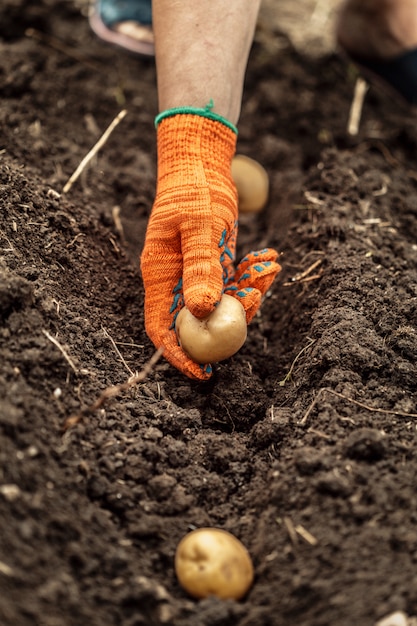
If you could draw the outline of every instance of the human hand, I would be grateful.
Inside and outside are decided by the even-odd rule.
[[[235,270],[234,264],[237,230],[237,194],[231,175],[231,162],[236,148],[236,131],[229,124],[203,109],[198,114],[181,111],[164,116],[158,127],[158,181],[156,198],[149,221],[144,249],[141,258],[141,266],[145,289],[145,329],[156,347],[164,346],[164,357],[186,375],[194,379],[207,380],[212,374],[211,364],[200,365],[191,360],[179,346],[175,330],[175,318],[185,304],[194,316],[200,318],[208,316],[219,302],[223,292],[238,298],[244,307],[248,324],[260,305],[262,296],[269,287],[280,268],[276,261],[277,253],[269,249],[247,255]]]

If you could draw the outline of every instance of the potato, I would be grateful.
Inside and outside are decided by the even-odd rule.
[[[223,360],[235,354],[243,345],[247,336],[246,314],[241,303],[231,296],[224,294],[219,304],[209,316],[199,319],[193,316],[185,306],[179,313],[176,320],[176,331],[180,345],[192,360],[200,364],[211,363]]]
[[[236,155],[232,162],[232,176],[238,192],[238,205],[240,213],[256,213],[262,210],[268,201],[269,191],[269,179],[266,170],[256,161],[244,155]]]
[[[177,548],[175,558],[175,569],[178,580],[184,589],[192,596],[198,598],[205,598],[212,595],[222,599],[240,599],[246,594],[253,582],[254,574],[253,565],[249,553],[240,541],[233,535],[226,531],[215,528],[202,528],[193,531],[186,535],[180,542]]]

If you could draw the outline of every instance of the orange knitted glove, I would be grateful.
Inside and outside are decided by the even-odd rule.
[[[172,109],[157,117],[158,171],[157,194],[148,225],[144,249],[141,258],[141,267],[145,290],[145,325],[147,333],[157,348],[163,346],[165,358],[190,378],[208,380],[212,371],[210,364],[200,365],[191,360],[179,346],[175,330],[175,317],[185,304],[194,316],[201,318],[210,314],[219,302],[223,292],[238,298],[244,307],[248,323],[260,305],[262,296],[269,287],[280,269],[276,262],[277,252],[267,249],[247,255],[235,270],[234,264],[237,230],[237,193],[231,174],[231,162],[235,152],[237,131],[231,124],[208,109]]]

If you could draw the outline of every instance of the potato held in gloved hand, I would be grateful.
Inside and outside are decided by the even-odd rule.
[[[243,345],[246,340],[247,334],[246,314],[243,307],[239,301],[231,296],[224,294],[219,304],[210,315],[201,319],[195,318],[186,306],[179,313],[176,320],[176,330],[180,346],[191,359],[199,364],[210,363],[221,361],[235,354]]]
[[[225,286],[225,291],[219,304],[209,316],[199,319],[193,316],[187,307],[183,308],[178,315],[176,321],[176,330],[179,342],[184,351],[197,363],[212,363],[226,359],[232,356],[243,346],[247,336],[247,325],[260,305],[261,296],[267,290],[276,274],[277,266],[275,262],[277,255],[275,251],[270,249],[266,249],[256,253],[250,253],[239,265],[235,274],[236,283],[231,283]],[[248,307],[245,312],[244,304]]]
[[[209,316],[219,304],[223,293],[235,298],[242,304],[248,324],[261,304],[261,299],[281,267],[276,263],[277,253],[268,249],[248,255],[235,270],[234,264],[237,230],[237,193],[231,174],[231,162],[236,148],[236,129],[228,122],[208,109],[172,109],[157,117],[158,149],[158,178],[156,198],[149,221],[144,250],[141,257],[141,266],[145,289],[145,322],[147,333],[157,348],[164,346],[164,358],[189,377],[204,380],[211,376],[211,363],[198,364],[187,355],[179,344],[175,330],[176,317],[185,305],[198,320]]]

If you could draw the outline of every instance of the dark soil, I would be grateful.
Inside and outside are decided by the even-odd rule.
[[[283,270],[251,326],[248,341],[238,355],[217,367],[212,383],[195,384],[161,360],[147,378],[69,428],[67,419],[94,403],[107,387],[125,382],[132,372],[140,371],[155,351],[143,329],[143,291],[138,262],[155,187],[155,116],[157,112],[154,64],[98,42],[78,4],[48,0],[5,0],[0,9],[0,199],[0,622],[2,626],[336,626],[366,626],[394,610],[417,614],[417,451],[417,117],[372,88],[367,96],[359,135],[351,139],[346,130],[355,77],[353,69],[334,56],[312,59],[295,52],[282,34],[260,29],[250,58],[239,137],[239,151],[262,162],[271,176],[271,201],[260,217],[242,220],[238,254],[267,245],[279,248]],[[193,600],[178,586],[172,564],[177,543],[190,529],[211,525],[232,531],[248,548],[255,564],[256,581],[244,601]],[[120,110],[129,111],[90,166],[66,194],[61,193],[65,182]],[[124,235],[118,228],[113,207],[120,207]],[[267,45],[275,36],[280,46]]]

